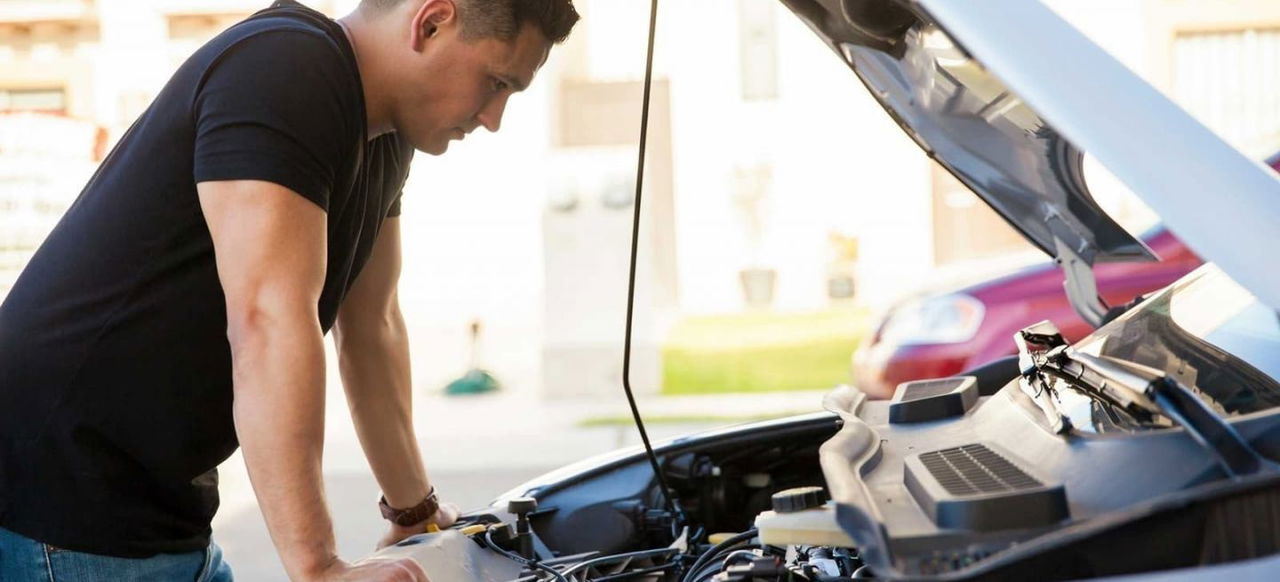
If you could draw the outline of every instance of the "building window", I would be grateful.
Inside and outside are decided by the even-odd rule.
[[[778,94],[778,43],[775,12],[776,2],[769,0],[739,0],[739,49],[742,99],[750,101],[754,100],[775,99]]]
[[[66,113],[67,107],[66,94],[64,89],[0,89],[0,112],[36,112],[62,114]]]

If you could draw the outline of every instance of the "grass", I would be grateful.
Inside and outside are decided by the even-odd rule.
[[[663,348],[663,394],[672,395],[824,389],[848,381],[850,357],[867,325],[867,314],[863,309],[839,308],[822,311],[792,314],[758,313],[690,318],[676,325]]]

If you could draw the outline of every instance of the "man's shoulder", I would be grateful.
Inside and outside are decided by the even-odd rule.
[[[236,53],[259,51],[273,52],[284,51],[297,57],[299,61],[311,61],[322,67],[327,63],[345,68],[355,67],[354,56],[347,45],[340,25],[322,14],[295,2],[281,1],[237,23],[216,36],[197,51],[189,63],[205,69],[215,66]]]
[[[268,8],[259,11],[237,25],[244,26],[256,31],[269,30],[290,30],[308,32],[324,35],[334,41],[344,35],[340,26],[336,21],[317,11],[292,1],[278,1]]]
[[[210,41],[205,47],[220,54],[230,48],[251,42],[255,44],[288,43],[293,51],[322,51],[334,57],[343,57],[343,52],[333,29],[319,21],[301,17],[285,12],[270,12],[264,11],[230,27]]]
[[[237,92],[255,93],[281,91],[295,97],[300,93],[316,96],[324,94],[337,95],[347,106],[354,107],[361,101],[358,62],[339,24],[309,9],[273,8],[262,11],[220,33],[195,52],[174,77],[188,79],[194,83],[193,103],[198,103],[210,86]]]
[[[194,173],[195,182],[252,179],[279,183],[327,209],[334,192],[341,190],[355,167],[364,135],[364,109],[357,62],[340,27],[336,32],[325,29],[325,21],[302,11],[268,9],[230,28],[204,46],[180,72],[184,89],[190,86],[190,118],[195,130]]]

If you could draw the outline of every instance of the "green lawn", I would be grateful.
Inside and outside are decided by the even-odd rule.
[[[850,357],[867,325],[867,312],[856,308],[840,308],[817,312],[782,314],[766,313],[687,318],[674,328],[663,348],[663,393],[671,395],[734,392],[752,392],[821,389],[848,382]]]

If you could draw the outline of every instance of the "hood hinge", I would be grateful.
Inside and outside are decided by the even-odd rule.
[[[1086,249],[1084,253],[1079,253],[1055,235],[1056,255],[1055,259],[1062,269],[1065,277],[1064,288],[1070,302],[1077,314],[1094,328],[1099,327],[1106,320],[1110,309],[1099,295],[1096,279],[1093,269],[1093,249]]]

